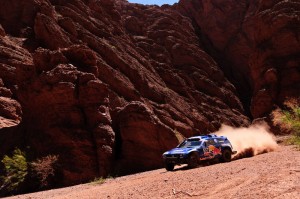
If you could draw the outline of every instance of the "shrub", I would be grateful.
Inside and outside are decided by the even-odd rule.
[[[298,144],[296,145],[300,146],[300,99],[289,99],[284,103],[286,107],[286,110],[277,109],[272,113],[273,119],[274,124],[279,126],[282,130],[287,130],[291,132],[292,133],[292,137],[289,141],[289,143],[294,144]]]
[[[3,172],[1,171],[2,176],[0,176],[0,197],[2,196],[36,190],[40,188],[47,187],[49,184],[50,176],[54,176],[55,170],[55,164],[58,160],[58,156],[53,155],[49,155],[41,158],[35,161],[30,163],[27,159],[25,153],[19,149],[15,149],[13,152],[11,157],[6,155],[4,157],[1,162],[2,162],[4,167]]]
[[[43,187],[49,186],[48,185],[48,179],[50,176],[54,176],[55,169],[55,163],[57,162],[58,158],[58,156],[56,155],[49,155],[47,156],[42,158],[35,161],[30,164],[34,173],[35,173],[40,182],[40,186]]]
[[[297,145],[300,149],[300,136],[298,136],[292,135],[291,138],[290,138],[287,140],[287,144],[292,144]]]
[[[106,179],[102,177],[98,177],[96,178],[92,181],[89,183],[91,184],[100,185],[98,184],[103,184],[106,180]]]
[[[2,176],[2,184],[0,188],[0,191],[4,190],[9,192],[18,190],[20,186],[25,179],[27,175],[28,171],[28,163],[24,152],[23,152],[19,149],[14,149],[12,157],[5,155],[2,161],[0,161],[4,164],[4,168],[5,176]]]

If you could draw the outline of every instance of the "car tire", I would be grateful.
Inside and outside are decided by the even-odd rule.
[[[222,162],[230,162],[231,160],[232,154],[231,150],[226,148],[227,149],[222,150],[222,154],[221,159]]]
[[[191,153],[188,158],[187,162],[189,167],[192,168],[194,168],[198,166],[198,161],[199,159],[197,154],[195,153]]]
[[[167,171],[173,171],[174,169],[174,164],[170,163],[166,163],[168,164],[165,164],[165,167]]]

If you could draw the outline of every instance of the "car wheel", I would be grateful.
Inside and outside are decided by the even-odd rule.
[[[188,165],[190,168],[194,168],[198,166],[198,155],[195,153],[193,153],[189,155],[188,160]]]
[[[173,171],[174,167],[174,164],[170,163],[167,163],[165,166],[166,170],[169,171]]]
[[[223,149],[225,150],[222,150],[222,154],[221,161],[224,162],[230,162],[231,160],[231,155],[232,157],[231,150],[227,149]]]

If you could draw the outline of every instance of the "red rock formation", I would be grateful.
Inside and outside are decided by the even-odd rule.
[[[21,122],[22,118],[22,109],[20,104],[16,98],[16,92],[31,76],[34,70],[33,64],[31,56],[28,51],[18,46],[19,39],[15,38],[11,39],[5,36],[5,32],[2,28],[2,35],[0,35],[0,70],[1,72],[0,81],[0,128],[10,127],[17,125]]]
[[[121,137],[122,145],[120,157],[116,163],[118,166],[116,169],[123,173],[131,173],[143,170],[145,166],[149,169],[153,168],[157,168],[161,166],[161,157],[156,154],[163,154],[165,149],[170,148],[176,143],[177,143],[179,138],[174,135],[174,131],[168,126],[161,122],[149,108],[144,104],[140,102],[132,102],[126,106],[119,112],[118,117],[119,130]]]
[[[162,167],[161,153],[177,144],[181,133],[185,137],[215,131],[224,123],[235,126],[248,125],[249,120],[244,111],[235,87],[247,89],[242,91],[253,97],[251,109],[254,117],[260,116],[267,111],[274,102],[274,98],[293,95],[292,89],[299,81],[297,74],[293,76],[294,86],[285,91],[278,86],[288,85],[279,68],[273,67],[274,60],[251,45],[252,40],[245,41],[245,34],[252,34],[257,25],[254,21],[258,18],[257,7],[261,2],[250,2],[246,13],[247,1],[200,1],[181,1],[178,5],[161,7],[130,4],[125,1],[101,0],[50,0],[20,1],[11,0],[4,2],[0,9],[0,100],[0,134],[4,127],[16,126],[19,138],[24,146],[30,146],[33,154],[38,157],[50,154],[58,154],[62,175],[61,184],[66,185],[88,181],[97,176],[105,176],[114,172],[121,174]],[[293,46],[294,53],[284,49],[284,43],[279,43],[275,54],[268,49],[271,57],[279,53],[295,57],[288,67],[298,70],[297,45]],[[244,77],[242,86],[233,85],[225,76],[222,68],[227,76],[231,70],[235,72],[228,76],[231,81]],[[1,154],[14,147],[11,142],[5,146],[0,144]],[[1,139],[11,139],[6,130]],[[273,28],[270,34],[275,35],[281,28]],[[224,56],[228,62],[220,62],[220,55]],[[270,63],[272,67],[262,67],[262,63]],[[276,5],[266,4],[263,10]],[[211,45],[204,41],[205,36],[211,41]],[[261,21],[260,29],[264,30],[265,26]],[[280,59],[283,69],[285,59]],[[257,53],[257,59],[249,58]],[[260,90],[266,86],[266,92]]]
[[[247,0],[239,1],[235,0],[225,1],[203,1],[191,0],[193,1],[181,0],[177,9],[192,18],[196,25],[211,43],[209,47],[217,50],[217,54],[228,61],[225,73],[232,79],[241,94],[248,99],[244,99],[244,102],[249,104],[252,116],[255,118],[265,116],[274,108],[274,104],[279,105],[288,97],[296,97],[300,95],[300,74],[299,70],[300,60],[299,28],[300,24],[299,14],[300,2],[291,0],[287,1],[279,0],[274,1],[270,0],[263,1],[253,0]]]

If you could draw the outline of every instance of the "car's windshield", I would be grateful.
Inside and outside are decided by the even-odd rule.
[[[179,145],[178,148],[186,148],[191,147],[200,146],[201,142],[199,139],[194,139],[192,140],[186,140]]]

